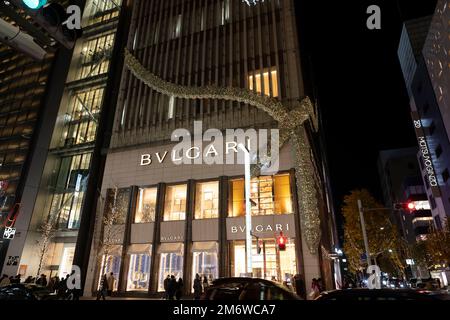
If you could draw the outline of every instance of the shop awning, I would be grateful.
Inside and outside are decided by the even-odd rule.
[[[159,246],[158,250],[158,254],[165,253],[172,253],[183,254],[184,244],[182,243],[163,243]]]
[[[218,251],[218,243],[216,242],[194,242],[192,248],[191,252],[206,252],[217,253]]]
[[[130,254],[150,254],[151,252],[151,244],[133,244],[129,246],[128,249],[127,253]]]

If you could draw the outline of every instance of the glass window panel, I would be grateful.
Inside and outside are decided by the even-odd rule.
[[[131,254],[129,257],[130,261],[129,266],[127,284],[127,291],[148,291],[149,287],[150,274],[151,258],[150,254]]]
[[[165,203],[164,214],[164,221],[172,221],[185,220],[186,214],[186,205],[187,189],[187,185],[180,185],[176,186],[169,186],[167,187]]]
[[[252,252],[252,258],[253,274],[255,277],[269,280],[273,280],[281,282],[286,281],[290,281],[291,277],[297,273],[297,267],[295,249],[295,241],[292,239],[288,239],[285,252],[277,250],[277,246],[274,239],[260,239],[262,246],[261,254],[257,254],[256,241],[253,241]],[[244,241],[235,241],[233,246],[233,268],[232,273],[236,278],[246,273],[246,262],[245,245]]]
[[[174,276],[178,281],[178,278],[183,277],[183,255],[178,253],[161,253],[160,258],[160,265],[158,287],[158,292],[164,292],[164,279],[168,276]]]
[[[218,181],[213,181],[215,182],[199,183],[197,184],[196,189],[195,214],[195,219],[205,219],[218,218],[219,196],[219,185]]]
[[[292,199],[290,181],[290,175],[280,175],[274,177],[274,184],[275,206],[275,214],[288,214],[293,213],[292,203]]]
[[[192,279],[194,280],[197,274],[202,278],[202,284],[205,276],[209,283],[218,278],[218,256],[217,252],[193,252],[193,256]],[[192,293],[194,288],[191,288]]]
[[[292,198],[290,187],[290,177],[288,173],[287,175],[267,176],[251,179],[251,191],[252,213],[253,216],[263,215],[286,214],[293,213]],[[240,179],[231,181],[230,205],[229,214],[230,217],[238,217],[245,216],[245,186],[244,179]]]
[[[268,69],[264,69],[263,71],[259,70],[255,71],[255,76],[252,71],[248,78],[248,84],[249,90],[255,91],[260,94],[263,92],[262,86],[264,86],[264,95],[275,97],[278,97],[279,93],[278,80],[278,74],[276,68],[272,68]]]
[[[115,279],[113,291],[118,291],[118,280],[120,276],[121,256],[122,246],[117,246],[114,251],[114,254],[106,255],[102,255],[102,261],[100,271],[99,280],[97,285],[99,289],[102,276],[105,275],[109,276],[112,272]]]
[[[135,218],[135,223],[149,223],[155,221],[155,217],[157,197],[157,188],[139,188],[139,192],[137,202]]]

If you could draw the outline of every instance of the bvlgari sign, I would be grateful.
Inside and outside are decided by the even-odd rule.
[[[256,216],[252,218],[252,233],[256,236],[262,238],[273,238],[282,231],[286,237],[294,238],[296,234],[295,229],[295,222],[293,214],[288,214],[286,215],[260,216]],[[246,228],[245,223],[245,218],[227,218],[227,240],[244,240]]]

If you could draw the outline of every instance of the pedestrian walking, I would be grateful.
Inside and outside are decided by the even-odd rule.
[[[202,292],[202,286],[201,279],[199,274],[196,274],[196,278],[195,276],[193,287],[194,291],[194,298],[195,300],[199,300],[201,296]]]
[[[101,297],[104,300],[106,300],[106,296],[108,291],[108,283],[106,273],[104,276],[103,274],[101,281],[99,289],[97,293],[97,299],[95,300],[100,300]]]
[[[176,300],[181,300],[182,295],[184,286],[182,278],[179,278],[177,282],[176,288],[176,292],[175,294]]]
[[[315,278],[313,278],[311,287],[311,291],[309,295],[309,297],[313,300],[317,298],[320,294],[320,290],[318,280]]]
[[[306,299],[305,288],[304,283],[300,275],[298,273],[294,278],[294,282],[297,295],[304,299]]]
[[[27,284],[35,282],[33,281],[33,277],[32,276],[28,276],[25,280],[24,283]]]
[[[164,289],[164,299],[167,300],[169,299],[169,284],[171,279],[169,274],[168,276],[167,274],[167,276],[163,283]]]
[[[114,287],[116,280],[113,273],[111,272],[107,279],[108,283],[108,296],[112,296],[112,293],[114,289]]]
[[[203,282],[203,291],[205,292],[206,290],[209,286],[208,278],[205,276],[204,275]]]
[[[36,281],[36,285],[42,286],[45,287],[47,286],[48,282],[45,274],[41,274],[40,278]]]
[[[168,287],[169,300],[174,300],[174,297],[176,292],[177,282],[174,275],[172,275],[169,282]]]

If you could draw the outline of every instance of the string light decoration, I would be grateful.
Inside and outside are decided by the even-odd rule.
[[[125,48],[125,64],[132,74],[152,89],[161,94],[181,99],[212,99],[232,101],[247,104],[265,112],[278,122],[280,131],[280,149],[290,140],[295,163],[295,173],[302,231],[311,254],[316,255],[320,244],[321,233],[317,194],[320,184],[315,174],[311,149],[305,127],[309,119],[313,130],[318,131],[318,121],[312,101],[307,97],[301,101],[297,106],[290,110],[277,99],[267,96],[258,94],[248,89],[232,87],[207,86],[203,87],[187,87],[168,82],[150,72]],[[252,175],[257,176],[260,168],[264,165],[260,158],[260,163],[252,171]]]

